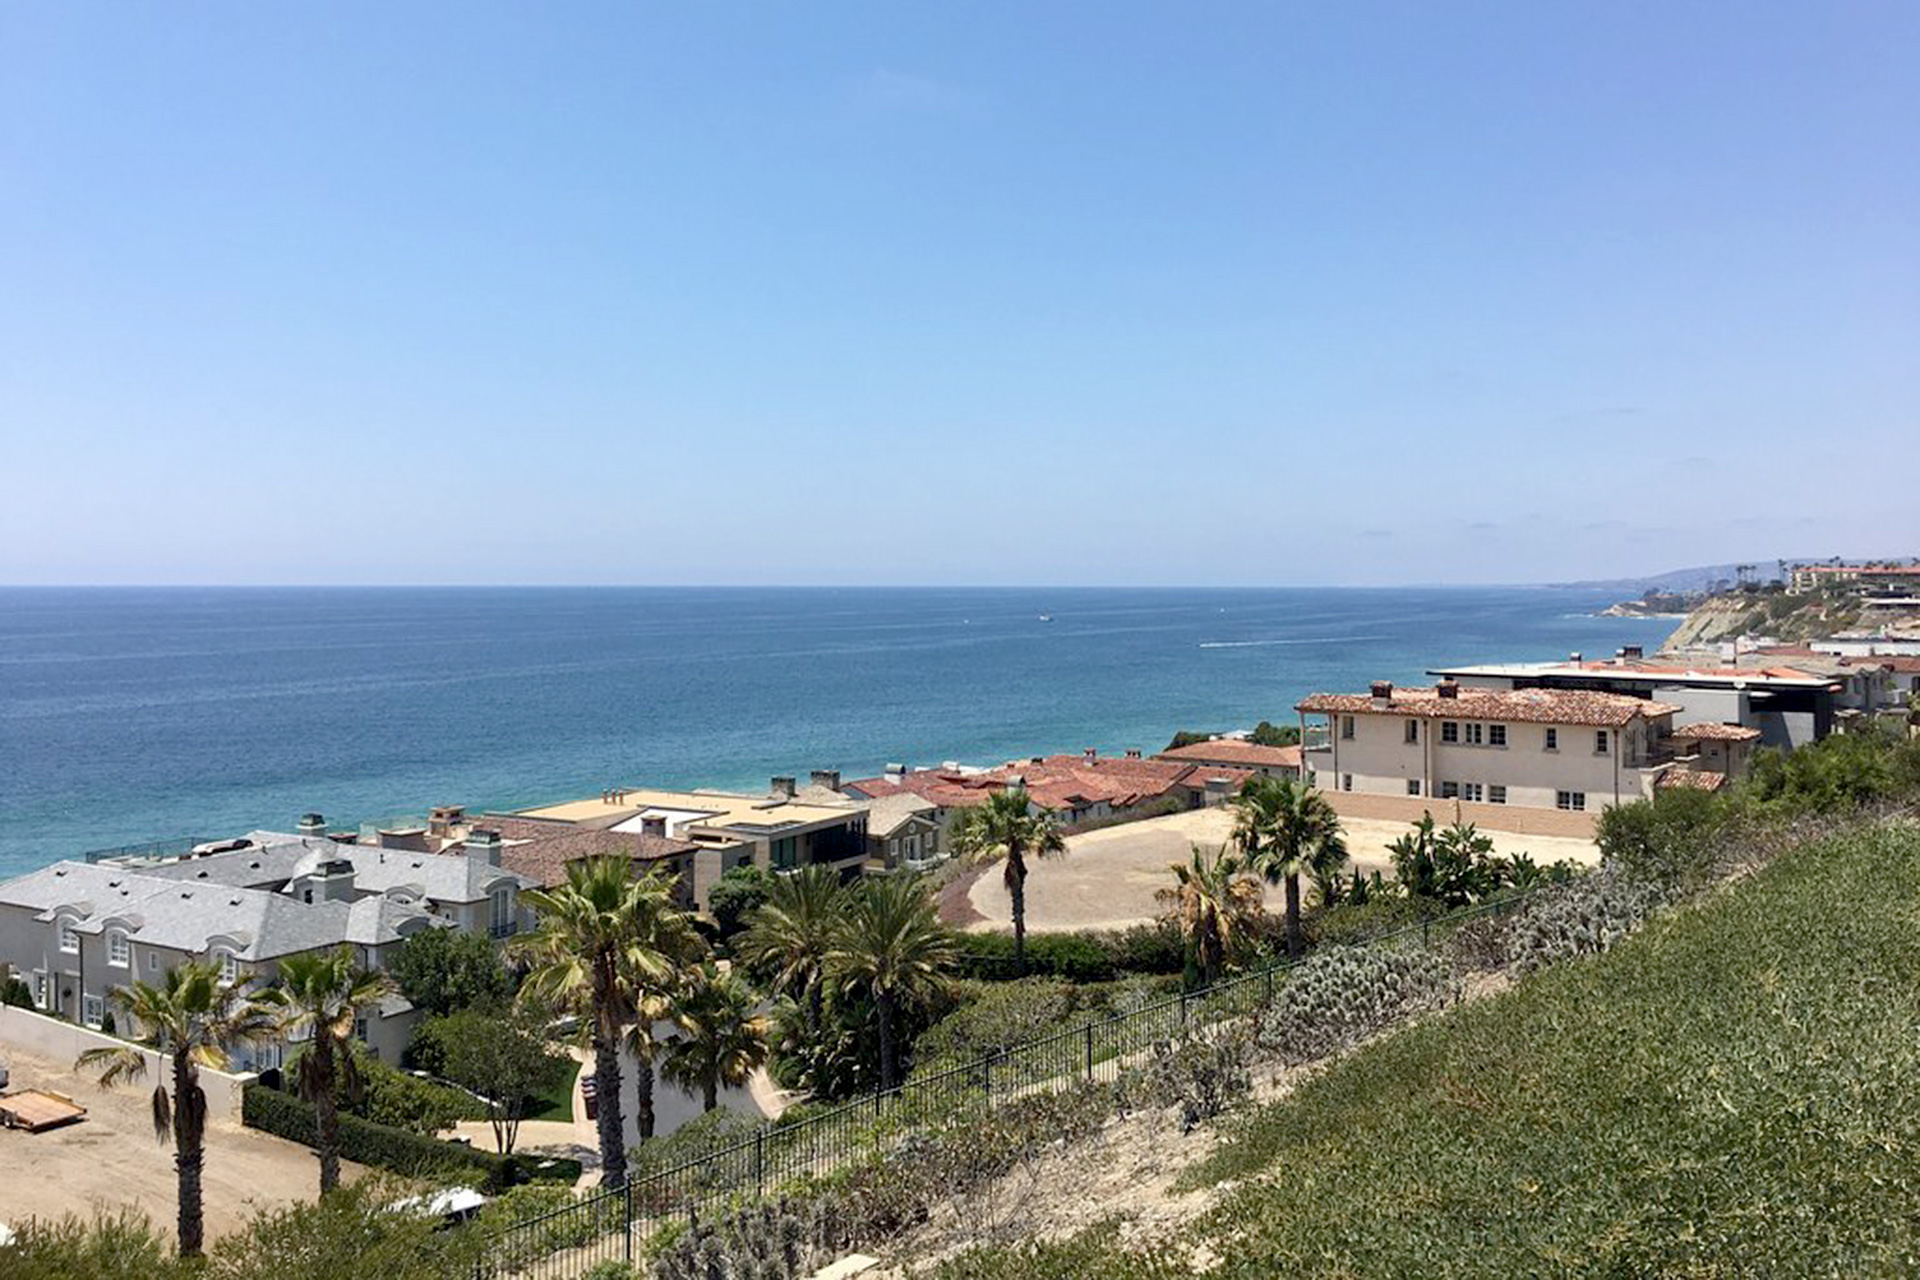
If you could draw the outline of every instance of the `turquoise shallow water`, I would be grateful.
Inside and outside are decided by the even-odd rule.
[[[218,835],[258,825],[285,827],[310,808],[341,824],[453,803],[502,807],[592,793],[615,783],[764,787],[768,776],[823,767],[870,774],[887,762],[995,761],[1030,751],[1163,747],[1175,728],[1234,728],[1290,719],[1292,702],[1315,689],[1361,689],[1369,678],[1419,681],[1430,664],[1550,657],[1660,641],[1671,622],[1588,617],[1608,596],[1540,588],[1376,590],[1312,589],[42,589],[0,588],[0,877],[98,847],[184,834]]]

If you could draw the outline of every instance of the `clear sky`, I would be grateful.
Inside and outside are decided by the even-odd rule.
[[[1608,577],[1732,559],[1920,552],[1920,4],[1892,3],[991,3],[99,5],[70,0],[0,6],[0,582],[1395,583]]]

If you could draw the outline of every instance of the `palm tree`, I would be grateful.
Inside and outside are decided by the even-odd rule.
[[[1310,785],[1282,776],[1256,775],[1248,779],[1232,802],[1237,811],[1232,841],[1252,869],[1271,883],[1285,882],[1288,955],[1296,957],[1301,953],[1299,877],[1302,871],[1333,873],[1348,860],[1338,815],[1322,795]]]
[[[581,1014],[588,1023],[597,1093],[597,1128],[605,1187],[625,1185],[626,1169],[619,1051],[623,1027],[634,1012],[633,984],[640,981],[665,984],[675,976],[676,958],[648,945],[660,935],[660,918],[674,913],[672,880],[655,870],[634,878],[628,858],[606,857],[576,860],[568,865],[568,883],[548,891],[530,890],[523,896],[539,915],[535,930],[514,940],[513,949],[531,964],[520,998]]]
[[[290,1040],[311,1039],[297,1061],[298,1094],[314,1106],[321,1195],[331,1192],[339,1183],[338,1104],[341,1096],[356,1097],[362,1088],[356,1059],[349,1047],[358,1015],[398,988],[387,975],[356,969],[351,951],[344,947],[334,951],[293,956],[279,963],[279,983],[262,994],[261,1001],[276,1017],[278,1032]]]
[[[1211,986],[1242,935],[1255,927],[1263,912],[1262,892],[1256,879],[1249,875],[1246,860],[1222,848],[1211,854],[1195,843],[1189,864],[1171,863],[1176,885],[1159,890],[1156,897],[1168,906],[1201,972],[1204,985]]]
[[[705,1111],[715,1110],[720,1086],[739,1087],[768,1059],[771,1019],[757,1010],[758,998],[743,980],[709,962],[696,969],[673,1008],[672,1019],[683,1035],[666,1045],[662,1072],[669,1080],[690,1091],[700,1090]]]
[[[825,966],[844,909],[845,892],[837,875],[828,867],[813,865],[777,879],[766,901],[747,916],[747,928],[734,943],[735,954],[777,990],[805,1008],[808,1035],[818,1035],[823,1014]]]
[[[139,981],[114,991],[111,998],[127,1016],[129,1029],[139,1028],[149,1046],[168,1057],[169,1080],[156,1084],[152,1097],[152,1117],[156,1139],[174,1143],[177,1180],[177,1234],[181,1257],[199,1256],[203,1245],[202,1173],[205,1155],[206,1099],[199,1082],[199,1067],[222,1068],[229,1063],[229,1049],[234,1043],[262,1039],[273,1026],[269,1010],[224,979],[221,966],[211,961],[190,961],[168,971],[159,986]],[[105,1087],[144,1079],[147,1067],[142,1049],[129,1045],[91,1049],[78,1057],[75,1069],[100,1069],[99,1081]]]
[[[956,958],[950,932],[940,923],[933,900],[916,878],[905,876],[866,879],[850,898],[841,931],[829,958],[829,974],[840,982],[863,990],[871,997],[875,1011],[882,1090],[893,1088],[898,1076],[895,1018],[901,1007],[933,997],[945,987],[946,977]]]
[[[687,913],[649,898],[648,908],[640,916],[637,943],[621,961],[619,980],[630,1023],[624,1035],[624,1046],[635,1062],[636,1131],[641,1144],[654,1138],[656,1123],[654,1091],[658,1044],[653,1034],[656,1024],[670,1018],[674,998],[684,985],[683,969],[705,955],[705,945]],[[663,957],[669,962],[664,971],[658,962]]]
[[[1016,975],[1025,974],[1025,883],[1028,875],[1027,856],[1046,857],[1065,852],[1064,840],[1050,810],[1032,814],[1030,797],[1023,787],[991,794],[983,804],[966,811],[955,825],[953,847],[964,856],[981,861],[1005,858],[1004,880],[1011,898]]]

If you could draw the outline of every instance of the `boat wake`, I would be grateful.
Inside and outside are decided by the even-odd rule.
[[[1360,635],[1354,636],[1291,638],[1212,642],[1202,642],[1197,646],[1204,649],[1282,646],[1317,644],[1346,643],[1382,640],[1390,638],[1378,635]]]

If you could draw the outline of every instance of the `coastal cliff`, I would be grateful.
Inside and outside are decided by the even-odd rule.
[[[1694,606],[1661,646],[1664,652],[1708,648],[1736,638],[1768,639],[1785,643],[1828,638],[1841,631],[1871,624],[1857,598],[1816,594],[1794,595],[1776,591],[1729,591],[1708,597]]]

